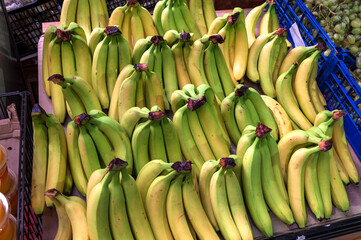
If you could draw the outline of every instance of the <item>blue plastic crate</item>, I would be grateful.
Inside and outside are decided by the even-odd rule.
[[[360,159],[361,159],[361,112],[358,108],[359,105],[361,109],[361,89],[349,70],[355,68],[355,57],[348,51],[336,46],[301,0],[276,0],[276,12],[279,18],[281,26],[287,29],[289,34],[289,27],[296,23],[306,46],[311,46],[323,41],[332,52],[326,58],[323,53],[319,62],[319,70],[317,80],[319,86],[326,99],[327,103],[329,109],[342,109],[348,113],[344,118],[346,137]],[[288,38],[294,47],[294,42],[291,35],[288,34]]]

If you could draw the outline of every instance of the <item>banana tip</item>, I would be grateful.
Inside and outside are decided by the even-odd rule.
[[[258,138],[262,138],[263,136],[271,131],[272,131],[272,129],[261,123],[258,123],[256,130],[256,134]]]
[[[344,116],[348,114],[343,110],[338,110],[340,111],[334,111],[333,114],[332,118],[335,120],[336,120],[343,117]]]
[[[201,107],[202,106],[207,102],[205,95],[203,95],[203,96],[197,99],[193,99],[189,98],[188,100],[187,107],[189,110],[194,111]]]
[[[221,158],[219,164],[220,166],[221,164],[222,168],[226,168],[226,169],[235,167],[236,165],[234,158],[228,157],[224,157],[226,158]]]
[[[331,149],[332,148],[332,144],[333,142],[331,137],[329,140],[325,140],[321,141],[318,143],[319,147],[320,150],[323,151],[327,151]]]
[[[174,163],[171,166],[171,168],[178,172],[187,173],[189,173],[192,169],[192,165],[191,167],[192,162],[190,161],[178,161]]]
[[[60,192],[56,189],[54,188],[52,189],[50,189],[45,192],[44,195],[50,198],[51,199],[55,198]]]

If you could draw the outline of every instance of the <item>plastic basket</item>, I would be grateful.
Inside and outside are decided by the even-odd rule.
[[[349,69],[353,68],[355,64],[355,58],[350,52],[336,46],[316,20],[301,0],[276,0],[276,12],[279,18],[281,26],[286,28],[289,32],[291,26],[296,23],[306,46],[310,46],[322,42],[326,44],[331,51],[327,58],[322,53],[319,63],[319,70],[317,80],[319,86],[326,99],[327,103],[329,109],[342,109],[348,113],[344,118],[346,136],[349,142],[355,151],[359,159],[361,159],[361,148],[359,143],[361,142],[361,112],[358,108],[359,105],[361,109],[361,89],[353,77]],[[287,34],[289,40],[294,46],[294,42],[291,35]]]
[[[107,4],[108,11],[109,15],[110,16],[114,9],[120,6],[122,6],[126,4],[127,2],[127,0],[106,0]],[[139,0],[140,5],[147,9],[148,11],[152,12],[152,11],[156,4],[159,0]]]
[[[33,132],[32,127],[31,110],[30,93],[26,91],[24,92],[12,92],[0,94],[0,119],[9,118],[7,111],[7,106],[15,102],[17,113],[19,118],[20,124],[19,158],[18,179],[18,194],[17,217],[17,240],[37,240],[42,239],[42,231],[41,218],[36,216],[32,210],[30,198],[31,194],[32,163],[33,144],[32,139]]]
[[[38,41],[42,33],[42,22],[55,22],[60,20],[61,6],[62,2],[54,0],[40,0],[28,4],[16,9],[9,11],[8,14],[10,27],[12,30],[15,42],[19,52],[19,57],[23,57],[37,52],[37,47]]]

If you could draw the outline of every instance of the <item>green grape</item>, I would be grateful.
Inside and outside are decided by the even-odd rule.
[[[351,21],[356,19],[357,18],[357,14],[355,13],[354,13],[349,16],[349,20],[351,20]]]
[[[351,26],[354,28],[360,28],[361,26],[361,19],[359,18],[357,18],[351,21]]]
[[[347,40],[350,44],[354,44],[356,40],[356,39],[353,35],[349,35],[347,36]]]
[[[351,32],[352,32],[352,34],[356,35],[357,34],[361,34],[361,28],[353,28]]]
[[[356,65],[357,69],[355,70],[359,70],[359,75],[361,72],[361,58],[359,57],[357,57],[356,60]]]
[[[352,45],[349,47],[349,51],[353,54],[356,54],[358,51],[358,47],[356,45]]]
[[[342,32],[342,25],[341,24],[337,24],[334,28],[334,31],[338,33]]]

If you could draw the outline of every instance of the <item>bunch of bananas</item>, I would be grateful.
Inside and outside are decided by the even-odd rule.
[[[108,109],[110,100],[112,96],[113,90],[119,74],[122,69],[127,65],[132,63],[131,52],[129,44],[124,37],[117,26],[107,26],[104,31],[106,35],[98,44],[94,50],[92,66],[92,85],[98,97],[100,102],[103,109]]]
[[[120,158],[126,160],[129,165],[127,169],[132,173],[133,164],[133,160],[130,141],[127,135],[116,121],[112,119],[100,111],[93,110],[88,114],[83,113],[83,114],[76,116],[74,120],[68,123],[67,128],[67,140],[70,168],[74,181],[76,187],[81,195],[86,196],[87,186],[89,179],[94,171],[108,165],[111,160],[115,158]]]
[[[159,160],[152,160],[143,167],[137,178],[136,183],[141,194],[145,207],[154,235],[156,239],[197,239],[197,235],[201,239],[220,239],[209,220],[198,196],[198,190],[197,181],[190,161],[180,162],[179,161],[172,164]]]
[[[254,42],[250,48],[249,52],[249,56],[247,64],[247,76],[252,82],[259,83],[264,93],[272,98],[276,98],[275,84],[279,74],[279,70],[281,65],[282,64],[287,53],[287,47],[285,35],[286,29],[284,28],[280,28],[274,32],[264,35],[260,35]]]
[[[71,78],[76,75],[86,80],[91,84],[91,70],[92,60],[90,51],[86,41],[84,30],[77,23],[71,23],[67,29],[62,26],[58,29],[53,25],[50,25],[45,32],[43,46],[43,65],[42,72],[44,89],[48,96],[52,98],[52,103],[55,117],[59,122],[63,123],[66,116],[66,103],[60,86],[58,86],[47,80],[52,74],[60,74],[67,78]]]
[[[178,82],[177,78],[175,74],[176,70],[176,64],[172,52],[171,48],[167,44],[167,43],[162,36],[156,35],[150,38],[146,39],[142,39],[137,42],[134,48],[133,61],[135,63],[145,63],[148,67],[149,71],[155,72],[160,81],[165,94],[164,99],[165,106],[168,111],[170,108],[171,94],[178,89]]]
[[[204,163],[201,170],[199,180],[199,193],[202,204],[210,221],[215,229],[220,231],[225,239],[253,239],[253,232],[247,216],[241,186],[234,169],[236,162],[239,162],[236,155],[229,155],[231,156],[215,160],[209,160]]]
[[[127,167],[128,163],[118,158],[114,158],[106,168],[99,169],[92,174],[89,180],[87,191],[87,207],[86,211],[87,221],[87,225],[90,239],[141,239],[154,239],[152,230],[148,220],[140,194],[134,179],[129,173]]]
[[[353,173],[351,180],[355,183],[358,183],[358,175],[355,170],[354,162],[348,158],[341,162],[338,160],[336,148],[332,146],[341,146],[349,151],[346,143],[340,138],[331,138],[334,131],[342,132],[345,130],[338,125],[342,122],[342,118],[346,112],[337,110],[331,111],[325,110],[317,114],[315,121],[315,125],[306,131],[302,130],[295,130],[286,135],[278,144],[280,160],[284,181],[286,182],[291,206],[297,224],[301,228],[306,226],[307,217],[305,207],[305,197],[311,210],[317,219],[321,220],[330,218],[332,211],[332,202],[340,211],[347,211],[349,208],[349,202],[344,183],[348,185],[349,181],[345,168],[347,167],[349,172]]]
[[[165,109],[164,94],[160,80],[155,72],[149,70],[147,64],[138,64],[125,66],[119,75],[115,85],[110,103],[108,116],[120,122],[123,116],[127,110],[133,107],[139,107],[141,108],[146,107],[149,109],[153,106],[157,105],[164,113]]]
[[[134,176],[138,175],[144,165],[154,159],[160,159],[166,162],[174,162],[182,160],[182,155],[176,131],[172,122],[158,106],[153,106],[150,110],[146,108],[133,107],[126,111],[121,121],[121,126],[126,129],[131,140],[133,156],[134,156]]]
[[[221,108],[222,117],[229,135],[233,143],[237,144],[244,130],[248,125],[257,126],[259,122],[264,123],[272,129],[271,135],[272,135],[276,141],[280,138],[279,133],[279,128],[283,130],[283,124],[278,126],[271,112],[267,106],[259,93],[253,88],[244,86],[240,84],[235,87],[233,92],[231,93],[222,101]]]
[[[112,13],[109,20],[109,26],[118,25],[122,32],[124,38],[128,40],[130,46],[132,51],[136,42],[140,39],[146,38],[148,36],[153,36],[158,34],[159,28],[158,31],[151,15],[148,10],[141,6],[137,0],[130,0],[123,6],[117,7]]]
[[[72,239],[76,240],[83,239],[88,239],[89,237],[87,223],[87,209],[86,202],[81,198],[77,196],[66,196],[64,195],[56,189],[50,189],[45,192],[45,196],[46,196],[51,200],[55,207],[58,219],[58,225],[57,232],[54,239]]]
[[[33,166],[31,198],[31,202],[33,209],[36,214],[42,214],[46,206],[51,207],[52,203],[49,198],[44,198],[44,192],[49,189],[55,188],[62,192],[63,192],[65,183],[67,164],[67,148],[66,139],[63,127],[55,118],[53,114],[48,114],[37,104],[35,104],[32,110],[33,134],[34,147],[33,152]]]
[[[60,24],[66,27],[69,26],[70,23],[75,22],[78,24],[84,29],[86,37],[85,40],[88,40],[93,29],[100,27],[103,28],[107,26],[109,21],[109,17],[107,5],[105,0],[65,0],[62,5],[61,13],[60,18]]]
[[[218,105],[212,88],[207,85],[201,85],[196,89],[194,85],[188,84],[181,90],[175,91],[172,96],[172,107],[175,106],[173,120],[178,136],[182,152],[186,159],[191,159],[195,164],[195,170],[198,176],[202,166],[205,161],[213,159],[217,159],[230,154],[230,140],[223,122],[220,110]]]
[[[280,74],[275,83],[275,91],[278,101],[286,111],[289,116],[296,126],[304,130],[308,130],[314,122],[316,115],[325,108],[326,103],[324,98],[317,85],[316,79],[318,68],[318,60],[323,49],[323,45],[319,44],[311,47],[298,47],[291,50],[286,56],[280,68],[279,73]]]
[[[220,34],[224,39],[224,43],[221,47],[223,54],[227,64],[228,69],[232,77],[234,84],[236,84],[236,80],[242,80],[245,74],[246,70],[248,55],[248,46],[247,33],[245,25],[245,17],[243,9],[239,8],[236,8],[233,10],[233,14],[224,14],[223,17],[219,17],[214,20],[209,30],[208,29],[208,34]]]
[[[63,75],[57,74],[53,74],[55,75],[50,76],[48,80],[55,84],[59,85],[65,99],[67,103],[67,111],[72,120],[76,116],[81,114],[85,112],[89,112],[92,110],[96,110],[101,111],[102,109],[99,101],[96,95],[94,90],[88,82],[82,78],[77,76],[69,77],[65,78]]]
[[[241,183],[247,208],[257,228],[266,236],[273,236],[273,230],[270,216],[268,212],[268,208],[283,222],[287,224],[291,224],[295,221],[289,204],[289,200],[286,188],[283,180],[276,140],[268,133],[272,130],[260,122],[256,127],[250,125],[245,128],[237,145],[237,161],[235,165],[234,171],[240,182]]]
[[[190,9],[184,1],[180,0],[162,0],[158,1],[154,9],[153,18],[156,26],[160,35],[164,35],[167,31],[171,30],[175,30],[179,32],[185,31],[193,33],[197,39],[201,37],[205,32],[201,32],[196,22],[191,13]]]

